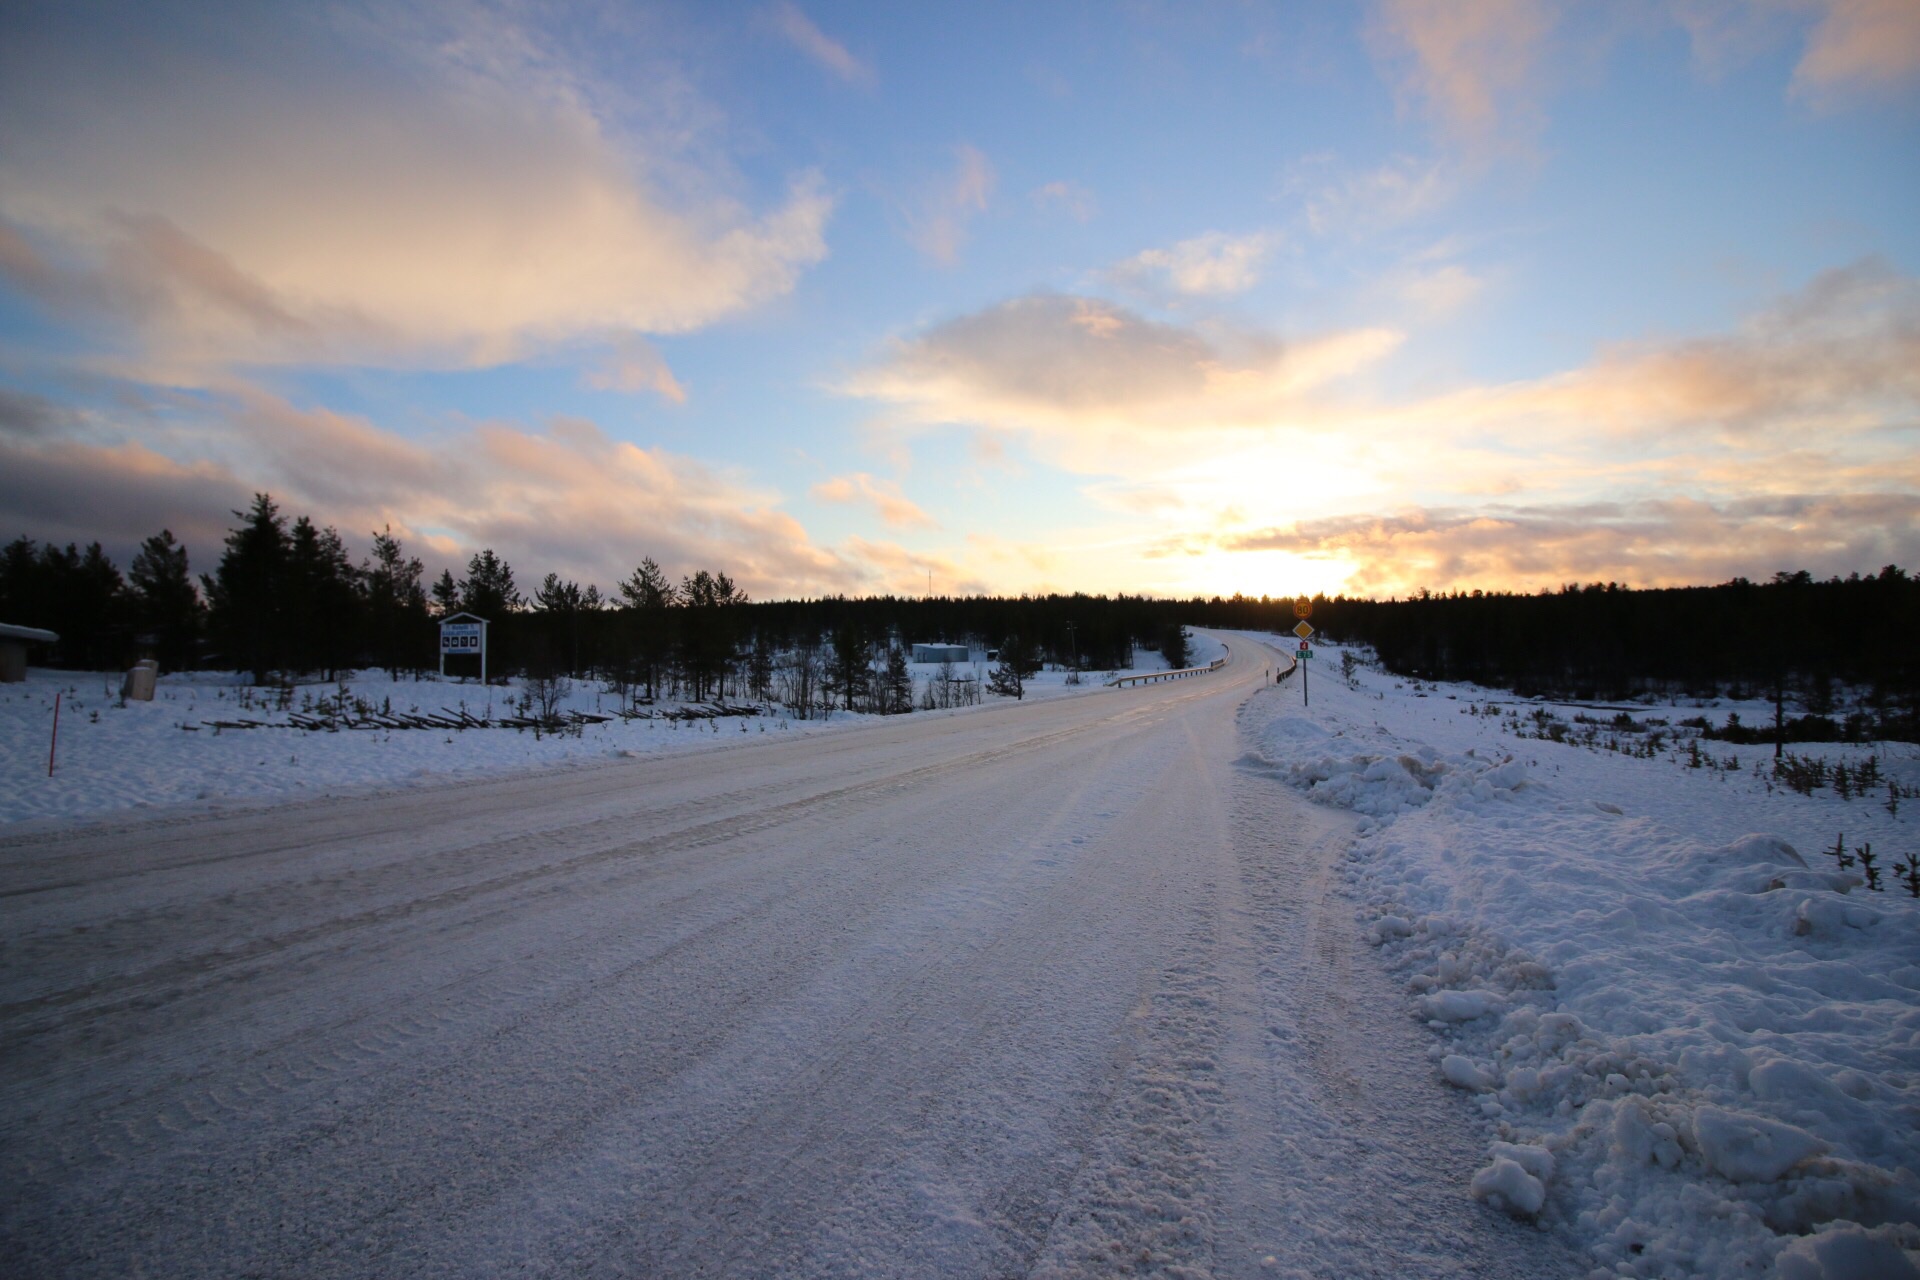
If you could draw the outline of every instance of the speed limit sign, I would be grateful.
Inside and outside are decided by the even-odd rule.
[[[1310,597],[1303,595],[1293,600],[1293,609],[1297,618],[1305,619],[1311,616],[1312,610],[1312,602]]]

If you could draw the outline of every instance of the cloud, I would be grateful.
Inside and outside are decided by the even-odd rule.
[[[1029,194],[1033,202],[1042,211],[1059,210],[1081,224],[1089,222],[1098,212],[1097,200],[1090,190],[1078,184],[1062,180],[1056,180],[1042,185]]]
[[[1320,182],[1303,198],[1307,223],[1316,234],[1361,237],[1395,229],[1428,217],[1451,201],[1460,190],[1461,178],[1453,166],[1440,160],[1398,155],[1374,168]],[[1309,174],[1296,174],[1294,185],[1305,183]]]
[[[27,437],[45,436],[75,423],[80,416],[70,408],[33,394],[12,390],[0,385],[0,434]]]
[[[846,83],[870,89],[876,81],[876,75],[871,66],[851,54],[845,46],[829,37],[796,5],[787,0],[783,0],[770,10],[769,16],[776,30],[801,53]]]
[[[174,370],[249,362],[486,365],[607,329],[667,333],[697,328],[783,293],[826,252],[823,234],[832,204],[816,176],[800,173],[772,206],[756,212],[727,190],[736,181],[704,151],[692,159],[675,151],[669,108],[649,103],[623,114],[618,93],[497,14],[478,7],[371,15],[338,9],[152,7],[126,9],[109,28],[68,10],[12,31],[0,55],[0,264],[12,286],[69,315],[87,316],[124,344]]]
[[[1668,342],[1615,345],[1584,368],[1539,381],[1444,399],[1435,408],[1485,421],[1514,420],[1566,430],[1642,433],[1682,430],[1726,433],[1733,438],[1853,430],[1896,421],[1911,425],[1920,409],[1920,283],[1880,259],[1870,258],[1821,273],[1801,289],[1757,313],[1730,334]]]
[[[143,539],[167,527],[190,546],[195,572],[213,568],[233,512],[248,506],[252,491],[225,466],[208,462],[182,463],[134,443],[102,447],[69,440],[35,441],[0,435],[0,518],[6,537],[25,536],[52,543],[99,541],[124,567]]]
[[[606,359],[586,375],[588,385],[598,389],[635,393],[652,392],[675,404],[684,404],[688,396],[659,351],[638,334],[626,334],[615,339]]]
[[[845,476],[834,477],[813,487],[811,494],[821,501],[841,504],[864,503],[872,506],[888,526],[903,528],[937,528],[937,522],[916,504],[902,495],[897,484],[876,478],[865,472],[858,472]]]
[[[925,187],[916,203],[905,212],[908,239],[919,251],[943,265],[954,266],[967,240],[972,219],[986,210],[998,178],[986,156],[973,146],[963,144],[955,148],[955,167],[952,173]]]
[[[1887,563],[1913,564],[1920,553],[1920,494],[1868,492],[1864,493],[1802,493],[1709,500],[1677,496],[1582,504],[1413,509],[1386,516],[1355,514],[1233,535],[1219,540],[1219,548],[1232,552],[1283,551],[1316,558],[1344,560],[1357,567],[1347,589],[1362,594],[1403,594],[1421,587],[1443,590],[1474,587],[1531,591],[1571,582],[1618,581],[1641,587],[1679,586],[1806,567],[1821,576],[1871,569]]]
[[[1383,398],[1364,377],[1397,349],[1397,332],[1367,328],[1279,339],[1207,325],[1168,323],[1102,299],[1042,292],[948,320],[895,343],[840,390],[885,403],[899,433],[950,426],[1020,441],[1083,479],[1081,499],[1137,530],[1154,528],[1157,590],[1244,582],[1252,553],[1267,555],[1257,573],[1304,571],[1378,590],[1451,584],[1500,586],[1596,575],[1642,582],[1703,581],[1773,569],[1755,558],[1789,553],[1794,520],[1809,520],[1808,564],[1845,569],[1911,559],[1907,498],[1920,493],[1920,283],[1881,260],[1868,259],[1821,273],[1725,332],[1611,345],[1576,367],[1526,380]],[[1440,265],[1406,285],[1436,307],[1459,304],[1478,285]],[[1414,523],[1342,514],[1404,508],[1425,513]]]
[[[125,563],[141,539],[167,526],[190,545],[197,568],[212,568],[235,509],[244,509],[255,491],[272,492],[284,511],[336,526],[358,553],[367,550],[367,531],[390,525],[433,567],[460,567],[474,550],[492,546],[524,573],[551,571],[607,589],[647,554],[677,574],[703,567],[725,570],[758,598],[863,591],[892,580],[893,561],[868,559],[858,546],[824,547],[780,507],[780,496],[683,456],[618,440],[582,418],[558,418],[537,428],[501,421],[455,423],[427,441],[405,439],[360,416],[299,406],[254,387],[195,397],[203,417],[149,445],[152,426],[144,421],[118,421],[122,439],[97,444],[0,433],[0,528],[42,539],[101,541]]]
[[[1920,7],[1907,0],[1823,0],[1822,15],[1811,34],[1803,58],[1795,69],[1793,87],[1798,94],[1819,98],[1843,88],[1885,88],[1911,80],[1920,72]]]
[[[1117,279],[1134,282],[1150,281],[1182,294],[1197,296],[1233,294],[1251,289],[1260,279],[1260,270],[1276,246],[1278,237],[1271,233],[1256,233],[1236,237],[1215,231],[1176,244],[1169,248],[1143,251],[1113,270]]]
[[[1472,150],[1496,149],[1535,126],[1543,47],[1554,23],[1554,8],[1543,0],[1379,0],[1368,28],[1369,42],[1388,71],[1403,102],[1412,100],[1435,122],[1443,136]]]
[[[1430,269],[1411,269],[1395,276],[1391,282],[1392,290],[1417,312],[1427,317],[1438,319],[1453,315],[1471,303],[1484,289],[1486,281],[1458,264],[1448,264]]]
[[[891,542],[877,542],[855,537],[847,540],[846,551],[869,569],[868,588],[875,593],[917,597],[925,594],[930,586],[940,595],[986,594],[993,590],[988,581],[965,566],[947,557],[910,551]]]
[[[947,321],[893,346],[884,357],[842,384],[849,395],[891,402],[906,421],[926,424],[957,423],[1033,435],[1075,469],[1110,470],[1129,466],[1128,450],[1142,452],[1132,465],[1156,465],[1168,451],[1191,451],[1208,431],[1269,427],[1321,388],[1379,359],[1396,345],[1399,335],[1381,329],[1328,334],[1286,346],[1258,333],[1216,333],[1155,321],[1117,304],[1086,296],[1038,292]]]

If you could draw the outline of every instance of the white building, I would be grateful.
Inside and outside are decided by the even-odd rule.
[[[24,681],[26,673],[27,644],[32,643],[52,644],[58,640],[58,634],[47,630],[0,623],[0,682],[12,683]]]
[[[912,661],[916,663],[967,662],[971,656],[967,646],[941,643],[917,643],[913,645]]]

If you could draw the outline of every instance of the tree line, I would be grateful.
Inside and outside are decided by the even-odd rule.
[[[228,533],[215,567],[195,578],[185,549],[165,529],[144,542],[124,574],[99,547],[39,545],[24,536],[0,550],[0,619],[59,632],[51,665],[108,670],[150,653],[168,670],[199,666],[248,671],[259,684],[379,666],[400,677],[437,666],[435,621],[461,611],[489,618],[489,674],[601,679],[640,698],[767,699],[803,708],[896,709],[977,699],[988,675],[965,663],[917,690],[897,670],[915,642],[950,642],[996,653],[991,690],[1018,697],[1025,677],[1043,666],[1097,672],[1130,667],[1137,650],[1155,651],[1169,667],[1188,663],[1184,625],[1286,632],[1296,623],[1290,597],[1153,598],[1144,595],[876,596],[752,601],[725,573],[703,569],[674,578],[647,556],[609,592],[548,573],[525,595],[511,566],[490,548],[472,555],[461,578],[448,569],[432,582],[390,529],[373,532],[370,553],[356,562],[337,530],[287,516],[263,493]],[[1795,735],[1920,739],[1920,580],[1891,565],[1872,575],[1816,580],[1803,570],[1697,588],[1635,589],[1615,583],[1573,584],[1538,593],[1421,591],[1403,600],[1315,596],[1311,623],[1328,638],[1368,645],[1389,672],[1584,702],[1670,695],[1764,697],[1797,710]]]
[[[676,580],[649,556],[609,592],[550,573],[525,593],[511,565],[489,547],[472,555],[461,578],[448,569],[433,582],[389,527],[371,534],[371,553],[356,562],[340,533],[303,515],[289,520],[270,495],[260,493],[228,532],[214,569],[194,576],[187,549],[165,529],[144,542],[124,575],[96,542],[84,551],[18,538],[0,553],[0,618],[58,632],[49,665],[74,669],[113,669],[150,654],[167,670],[200,667],[244,671],[262,685],[376,666],[403,678],[438,666],[436,623],[461,612],[488,619],[488,675],[602,680],[639,698],[782,700],[802,714],[829,708],[896,711],[977,701],[983,681],[967,662],[940,672],[917,692],[905,669],[913,643],[942,640],[996,653],[992,690],[1020,697],[1025,679],[1045,664],[1090,671],[1129,666],[1138,647],[1162,650],[1178,665],[1186,662],[1186,636],[1163,602],[1142,597],[907,598],[894,596],[753,602],[725,573],[701,568]],[[477,672],[477,661],[450,657],[450,671]]]

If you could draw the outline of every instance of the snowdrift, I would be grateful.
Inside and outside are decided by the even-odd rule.
[[[1441,686],[1410,691],[1380,672],[1362,672],[1356,687],[1317,683],[1310,710],[1286,689],[1256,698],[1242,715],[1254,747],[1245,763],[1321,802],[1366,815],[1348,867],[1365,929],[1406,980],[1411,1010],[1435,1032],[1431,1053],[1441,1079],[1472,1097],[1494,1140],[1467,1190],[1501,1212],[1573,1232],[1592,1250],[1600,1276],[1920,1277],[1920,905],[1895,884],[1867,893],[1859,877],[1769,831],[1739,832],[1758,813],[1823,804],[1820,798],[1763,796],[1660,759],[1624,759],[1556,742],[1516,741],[1496,718],[1462,714],[1462,703],[1487,692]],[[1801,826],[1861,820],[1858,811],[1798,815]]]

